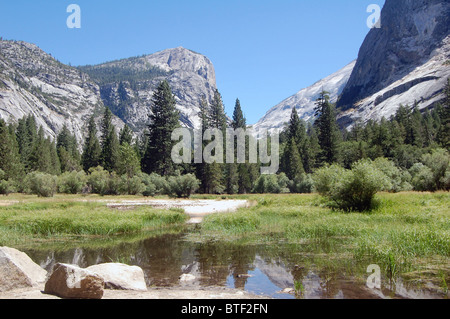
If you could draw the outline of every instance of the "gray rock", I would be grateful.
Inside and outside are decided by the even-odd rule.
[[[47,274],[45,270],[35,263],[24,253],[12,248],[4,247],[0,247],[0,292],[8,291],[19,288],[35,287],[44,282]]]
[[[86,270],[93,272],[102,277],[105,283],[105,289],[122,290],[147,291],[147,287],[143,270],[137,266],[131,266],[123,264],[117,263],[106,263],[88,267]]]
[[[381,29],[371,29],[361,47],[355,68],[336,106],[344,111],[357,105],[361,101],[374,95],[378,99],[372,105],[375,109],[387,96],[391,97],[410,90],[412,86],[428,81],[435,80],[428,76],[436,77],[438,69],[434,64],[432,72],[417,75],[413,78],[400,82],[388,92],[377,93],[397,82],[418,68],[422,66],[436,54],[435,50],[441,48],[450,31],[450,2],[446,0],[419,0],[415,1],[403,0],[387,0],[381,14]],[[419,101],[422,97],[426,100],[442,88],[442,81],[434,84],[435,90],[416,92],[411,92],[410,104],[414,103],[414,99]],[[440,68],[449,68],[444,65],[445,59],[440,64]],[[446,78],[444,73],[444,80],[444,86]]]
[[[69,299],[102,299],[104,292],[104,281],[102,277],[90,271],[77,267],[79,266],[58,263],[53,267],[53,271],[49,275],[45,286],[44,293],[58,296],[59,297]]]
[[[113,122],[119,130],[126,123],[136,132],[141,133],[148,123],[148,116],[151,110],[153,92],[162,80],[168,80],[175,97],[180,115],[180,121],[183,126],[191,128],[200,126],[199,112],[200,100],[203,96],[210,102],[216,89],[215,69],[212,63],[207,57],[181,47],[167,50],[144,56],[120,60],[97,65],[76,68],[61,63],[35,45],[21,41],[0,41],[0,117],[10,124],[30,114],[34,114],[38,126],[42,126],[46,135],[54,138],[65,124],[71,132],[73,132],[81,145],[87,132],[87,122],[92,114],[101,114],[105,104],[111,109],[114,115]],[[111,78],[100,73],[106,69]]]

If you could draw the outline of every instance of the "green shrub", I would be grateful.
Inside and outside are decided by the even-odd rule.
[[[167,183],[165,185],[165,193],[170,196],[179,197],[179,198],[183,197],[188,198],[199,188],[200,182],[193,174],[188,174],[184,175],[172,176],[167,179]]]
[[[421,163],[417,163],[413,165],[409,171],[412,176],[412,183],[414,190],[419,191],[430,191],[435,190],[435,185],[432,170],[427,166]]]
[[[60,193],[71,194],[77,194],[81,193],[87,182],[87,176],[83,171],[79,172],[73,171],[71,172],[67,172],[58,177],[58,190]]]
[[[450,185],[449,183],[448,176],[450,173],[450,154],[446,150],[442,149],[434,149],[431,154],[425,154],[422,158],[422,163],[431,169],[433,181],[433,186],[431,190],[446,190],[450,189]]]
[[[385,185],[386,187],[382,190],[392,192],[411,191],[414,187],[410,184],[411,180],[411,176],[408,172],[397,167],[395,163],[385,158],[377,158],[373,163],[377,169],[384,173],[389,179],[389,183]]]
[[[11,193],[12,191],[12,186],[10,182],[6,180],[6,175],[4,171],[0,169],[0,195],[7,195]]]
[[[89,174],[87,178],[87,185],[89,186],[91,193],[102,195],[102,196],[107,195],[120,195],[120,177],[114,172],[110,173],[99,166],[99,167],[89,169]]]
[[[289,193],[288,184],[289,184],[289,180],[284,173],[277,175],[269,174],[271,175],[261,175],[256,181],[253,190],[254,193],[264,194],[265,193],[279,194],[280,193]]]
[[[49,174],[38,172],[32,172],[26,177],[25,181],[29,193],[37,195],[40,197],[53,197],[57,190],[57,177]]]
[[[303,194],[312,192],[314,188],[314,182],[311,176],[312,175],[305,174],[300,175],[302,176],[296,178],[292,181],[289,181],[289,189],[291,193],[303,193]]]
[[[338,208],[350,211],[364,211],[372,208],[373,198],[377,192],[390,187],[389,178],[375,166],[371,160],[361,160],[353,165],[351,170],[347,170],[337,165],[334,165],[320,169],[314,175],[315,186],[318,192],[332,201]]]
[[[13,189],[9,181],[4,180],[0,180],[0,195],[8,195],[13,192]]]
[[[143,191],[143,195],[146,196],[152,196],[165,194],[165,190],[167,189],[167,180],[159,175],[155,173],[150,174],[150,175],[143,173],[140,176],[140,177],[142,181],[145,186],[145,190]]]
[[[119,186],[119,190],[120,194],[125,195],[135,195],[142,194],[146,189],[146,185],[143,183],[141,178],[137,176],[131,177],[127,175],[123,175],[120,177]]]
[[[105,194],[105,193],[107,186],[109,176],[109,172],[106,171],[100,166],[97,167],[89,169],[89,174],[87,178],[87,183],[90,189],[91,193],[98,194]]]

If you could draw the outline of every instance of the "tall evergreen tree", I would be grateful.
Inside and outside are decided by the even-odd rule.
[[[103,167],[110,172],[115,171],[117,163],[119,154],[119,143],[115,127],[112,123],[112,113],[108,107],[105,107],[104,115],[102,120],[101,131],[101,146],[102,150],[101,157]]]
[[[232,126],[234,129],[242,128],[245,129],[247,125],[246,124],[246,119],[244,116],[239,99],[236,99],[235,108],[233,113],[233,117]]]
[[[57,137],[56,147],[61,167],[61,172],[66,172],[77,171],[81,169],[80,164],[80,155],[78,149],[77,141],[75,136],[71,134],[66,125],[64,125],[63,128]]]
[[[321,161],[330,164],[338,160],[338,146],[340,139],[339,135],[340,133],[336,121],[336,116],[335,107],[329,100],[328,92],[322,91],[319,98],[316,103],[315,114],[317,118],[315,123],[318,133],[318,138],[321,149]]]
[[[129,126],[127,125],[126,125],[120,130],[119,135],[119,139],[120,145],[124,145],[125,143],[129,145],[132,145],[133,137],[133,133]]]
[[[32,169],[31,156],[32,146],[37,136],[37,127],[35,117],[31,115],[23,118],[18,121],[18,126],[16,132],[16,137],[18,144],[20,157],[25,169],[25,172],[29,173]]]
[[[203,158],[202,163],[197,163],[195,166],[196,170],[196,174],[201,183],[200,188],[201,192],[209,194],[219,194],[223,192],[225,188],[223,181],[223,174],[221,164],[215,163],[206,163]],[[211,124],[212,120],[212,112],[211,107],[203,96],[200,103],[200,111],[199,115],[201,120],[202,126],[202,138],[206,130],[213,128]],[[209,141],[202,141],[202,154]]]
[[[287,177],[291,180],[301,179],[302,174],[304,174],[304,170],[302,162],[295,139],[296,138],[290,138],[287,145],[285,150],[283,163],[285,168],[284,167],[284,171]]]
[[[9,129],[3,119],[0,119],[0,170],[4,171],[6,180],[10,179],[19,180],[23,178],[24,172],[24,168],[22,163],[20,159],[19,148],[16,138],[15,134],[11,134]]]
[[[216,89],[211,106],[210,111],[209,122],[210,128],[214,128],[219,129],[223,131],[225,131],[226,127],[227,127],[225,111],[224,112],[224,107],[221,95],[217,89]]]
[[[439,128],[437,135],[437,139],[441,146],[449,150],[450,150],[450,77],[447,81],[447,84],[444,90],[445,96],[444,100],[439,111],[437,112],[441,122]]]
[[[88,133],[85,140],[82,157],[82,166],[85,171],[88,172],[90,168],[97,167],[101,165],[101,161],[102,151],[97,135],[97,129],[94,116],[91,116],[88,126]]]
[[[31,171],[37,171],[49,174],[56,175],[60,175],[60,165],[59,160],[56,149],[56,145],[50,138],[46,138],[44,132],[43,128],[44,127],[40,126],[38,131],[37,136],[33,143],[30,155]]]
[[[172,133],[179,125],[180,115],[176,108],[176,102],[169,85],[167,81],[162,81],[154,93],[152,100],[152,112],[149,117],[150,123],[148,126],[149,133],[148,137],[149,139],[147,149],[143,161],[143,168],[146,173],[150,173],[154,172],[164,176],[174,174],[175,170],[175,165],[171,158],[171,153],[175,142],[170,138]]]

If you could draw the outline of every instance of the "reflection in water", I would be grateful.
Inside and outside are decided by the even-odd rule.
[[[45,251],[25,251],[30,257],[48,271],[58,262],[75,264],[83,268],[101,263],[116,262],[140,266],[144,271],[148,287],[177,287],[181,286],[200,287],[220,286],[239,289],[275,298],[299,298],[312,299],[319,298],[360,299],[392,297],[437,298],[443,297],[428,290],[409,290],[399,281],[396,287],[396,295],[386,291],[373,291],[365,287],[363,283],[341,273],[317,266],[309,260],[310,254],[302,254],[303,245],[243,245],[227,242],[196,243],[185,239],[185,234],[170,234],[156,237],[133,243],[122,243],[112,248],[90,249],[79,248],[61,252]],[[190,274],[195,276],[195,280],[181,283],[179,279],[182,274]],[[281,293],[286,288],[290,289],[291,293]],[[296,294],[292,293],[295,286],[298,290]]]

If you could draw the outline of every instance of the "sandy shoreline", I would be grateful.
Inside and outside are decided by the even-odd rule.
[[[115,290],[105,290],[104,295],[102,299],[107,300],[149,300],[162,299],[166,300],[187,299],[205,299],[209,300],[220,299],[270,299],[269,297],[254,295],[244,291],[235,289],[220,287],[206,287],[204,288],[193,289],[185,288],[150,288],[147,292]],[[6,292],[0,292],[0,300],[38,300],[61,299],[61,298],[51,295],[43,294],[44,286],[34,288],[27,288],[17,289]]]

